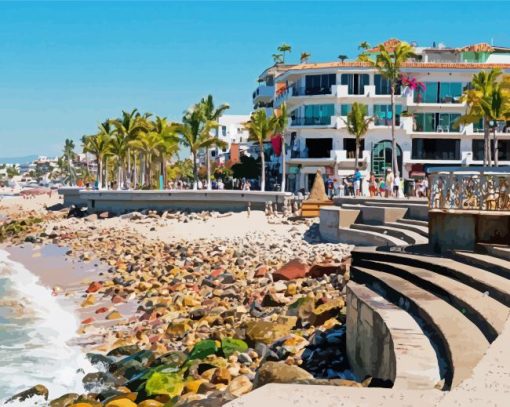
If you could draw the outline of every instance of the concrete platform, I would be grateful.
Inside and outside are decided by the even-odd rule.
[[[325,233],[321,232],[321,237],[324,241],[332,243],[343,243],[358,246],[381,247],[391,247],[408,245],[405,241],[396,238],[392,236],[376,232],[365,230],[360,230],[349,228],[337,228],[335,229],[331,228]]]
[[[375,225],[381,225],[390,222],[394,222],[404,217],[407,211],[407,208],[393,207],[374,206],[362,205],[358,205],[344,204],[341,208],[350,209],[355,209],[360,210],[362,216],[358,219],[358,223],[370,224]]]
[[[395,237],[396,238],[402,240],[408,244],[424,244],[428,243],[428,239],[420,234],[406,228],[395,222],[390,222],[389,224],[381,225],[373,225],[355,224],[351,225],[352,229],[371,231]]]
[[[292,193],[272,192],[227,190],[199,191],[188,190],[128,191],[102,191],[80,190],[78,194],[79,199],[84,202],[91,212],[97,212],[108,211],[112,213],[121,214],[131,211],[148,209],[157,210],[212,210],[224,212],[229,211],[245,211],[249,205],[252,210],[264,210],[267,202],[272,202],[281,210],[284,205],[290,205]],[[58,191],[68,202],[76,196],[76,191],[65,188]]]

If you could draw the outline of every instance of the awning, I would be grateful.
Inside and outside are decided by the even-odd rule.
[[[426,176],[425,172],[421,171],[411,171],[409,175],[412,178],[424,177]]]

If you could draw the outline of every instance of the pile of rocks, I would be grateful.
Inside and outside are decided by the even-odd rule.
[[[124,406],[161,406],[170,401],[176,406],[220,405],[268,382],[294,382],[351,385],[362,384],[337,380],[349,377],[344,353],[345,343],[345,305],[342,291],[348,279],[350,245],[307,243],[297,229],[284,236],[255,232],[239,238],[225,239],[166,242],[148,240],[132,232],[87,227],[87,221],[81,221],[84,228],[56,227],[35,238],[70,248],[68,254],[84,261],[99,261],[110,268],[99,279],[89,284],[83,296],[82,306],[94,314],[82,322],[81,331],[90,347],[89,359],[98,367],[98,372],[84,377],[86,395],[67,395],[52,402],[51,406],[89,405]],[[129,218],[135,222],[159,215],[148,212],[144,214],[131,213]],[[180,213],[184,217],[221,215],[212,213],[191,215]],[[130,304],[133,312],[121,311]]]

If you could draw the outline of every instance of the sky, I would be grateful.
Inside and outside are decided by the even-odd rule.
[[[510,46],[510,2],[470,1],[419,2],[415,1],[277,1],[187,1],[159,2],[42,2],[0,2],[0,158],[33,154],[50,155],[60,154],[66,137],[79,141],[82,135],[94,133],[99,122],[120,115],[122,110],[136,108],[178,121],[188,107],[207,94],[212,94],[216,103],[229,102],[231,114],[250,114],[251,97],[258,75],[271,64],[277,46],[285,41],[293,47],[287,62],[298,62],[300,52],[311,52],[310,62],[334,60],[340,53],[355,58],[358,54],[357,45],[363,41],[376,44],[393,37],[424,45],[440,42],[453,46],[492,41],[495,45]]]

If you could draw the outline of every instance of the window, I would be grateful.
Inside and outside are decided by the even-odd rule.
[[[342,74],[341,79],[341,85],[348,85],[348,94],[360,95],[364,95],[364,86],[369,85],[369,74]]]
[[[331,124],[331,118],[334,114],[334,104],[328,104],[324,105],[318,104],[320,105],[304,105],[304,113],[305,115],[303,125],[327,125]]]
[[[221,130],[223,138],[224,136],[225,138],[227,134],[227,130],[226,126],[221,126]]]
[[[347,158],[351,159],[355,158],[355,152],[356,142],[355,138],[344,138],[343,141],[343,147],[346,152]],[[358,158],[362,158],[363,151],[365,148],[365,140],[361,138],[360,143],[360,148]]]
[[[348,104],[342,104],[341,107],[341,116],[346,116],[350,113],[352,109],[352,105]]]
[[[418,138],[412,140],[412,159],[435,160],[460,160],[460,140],[456,139],[430,139]]]
[[[460,114],[442,113],[416,113],[414,116],[414,131],[419,132],[460,132],[460,127],[456,123],[459,118],[460,118]]]
[[[458,82],[424,82],[425,87],[424,91],[418,88],[414,93],[414,103],[459,103],[464,90],[468,88],[469,84]]]
[[[391,126],[392,120],[392,112],[391,105],[374,105],[374,115],[375,119],[374,124],[377,126]],[[402,105],[395,105],[395,124],[400,126],[400,117],[402,110]]]
[[[305,77],[305,86],[304,93],[302,93],[298,90],[299,95],[305,94],[306,95],[310,95],[331,94],[331,86],[336,84],[336,74],[326,74],[324,75],[309,75]]]
[[[510,160],[510,140],[498,140],[498,160],[503,161]],[[484,155],[484,140],[472,140],[472,146],[473,160],[483,161]],[[490,139],[490,147],[492,151],[492,155],[494,158],[494,140]]]
[[[328,138],[308,139],[307,137],[306,142],[307,158],[328,158],[331,156],[332,144],[332,138]]]
[[[374,80],[375,90],[377,95],[389,95],[391,92],[390,81],[379,74],[375,74],[374,76]],[[401,88],[398,84],[395,90],[395,94],[398,95],[401,93]]]

